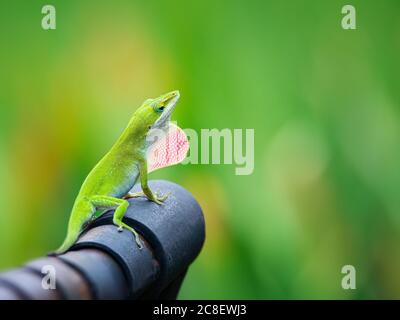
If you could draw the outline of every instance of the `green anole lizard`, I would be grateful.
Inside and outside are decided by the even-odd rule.
[[[179,91],[172,91],[157,98],[146,100],[134,113],[128,125],[111,149],[97,164],[91,171],[85,180],[75,201],[69,220],[67,235],[62,245],[55,253],[60,254],[68,250],[76,241],[87,223],[97,218],[108,209],[115,209],[113,216],[113,223],[118,227],[118,231],[126,229],[134,234],[137,245],[142,249],[142,244],[136,231],[121,220],[129,205],[127,199],[141,196],[145,196],[151,201],[161,205],[169,195],[160,196],[152,192],[148,185],[148,173],[160,168],[181,162],[185,157],[188,150],[188,141],[184,132],[170,121],[171,114],[179,98]],[[140,177],[142,192],[134,193],[129,192]],[[95,213],[102,209],[99,215]]]

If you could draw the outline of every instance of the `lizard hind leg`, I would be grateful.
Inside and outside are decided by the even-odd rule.
[[[118,231],[123,231],[121,230],[126,229],[134,234],[136,243],[141,250],[143,246],[138,233],[131,227],[122,221],[123,216],[124,216],[129,205],[128,201],[123,199],[116,198],[108,196],[102,196],[93,196],[90,198],[91,202],[96,208],[109,209],[115,209],[113,217],[113,223],[118,227]]]

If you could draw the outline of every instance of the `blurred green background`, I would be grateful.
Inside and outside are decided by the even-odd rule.
[[[63,240],[71,206],[86,174],[118,137],[134,110],[146,99],[174,89],[180,89],[182,97],[174,116],[182,128],[255,128],[255,170],[251,176],[235,176],[235,165],[178,165],[152,174],[152,178],[163,178],[177,182],[192,192],[203,206],[207,227],[207,239],[201,254],[192,266],[181,291],[180,298],[327,299],[400,298],[400,114],[400,1],[350,1],[357,11],[357,30],[343,30],[341,8],[349,1],[240,1],[236,0],[168,1],[7,1],[0,5],[0,268],[13,267],[56,248]],[[57,30],[45,31],[41,29],[41,7],[52,3],[57,9]],[[357,269],[357,290],[341,289],[341,267],[348,263]]]

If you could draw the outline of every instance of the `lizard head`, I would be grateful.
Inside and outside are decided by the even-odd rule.
[[[179,91],[177,90],[170,92],[162,95],[157,98],[152,99],[148,99],[144,102],[139,110],[141,120],[146,126],[148,130],[153,129],[162,129],[167,126],[180,95]]]

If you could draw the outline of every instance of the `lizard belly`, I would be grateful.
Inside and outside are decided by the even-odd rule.
[[[125,168],[121,168],[121,166],[112,166],[110,169],[106,166],[99,165],[90,173],[83,184],[80,192],[80,196],[87,197],[94,195],[103,195],[117,198],[121,198],[127,194],[134,186],[139,176],[139,171],[137,165],[131,165]]]
[[[111,180],[115,179],[120,182],[118,183],[112,183],[113,187],[109,191],[108,189],[109,194],[108,195],[113,197],[120,198],[124,197],[133,187],[135,184],[139,176],[139,171],[136,165],[134,169],[129,170],[128,169],[126,173],[122,172],[120,173],[115,177],[111,177],[110,181]]]

